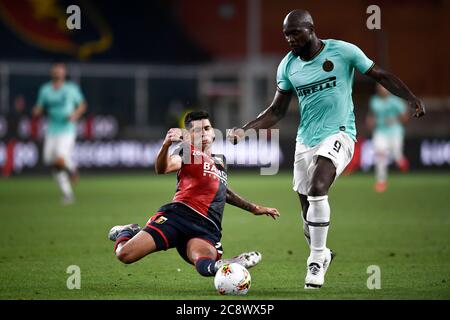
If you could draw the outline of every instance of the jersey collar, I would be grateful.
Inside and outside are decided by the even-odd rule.
[[[310,62],[312,61],[318,56],[322,53],[326,45],[326,42],[324,40],[320,40],[322,44],[320,49],[316,52],[314,56],[313,56],[308,60],[306,60],[302,59],[299,55],[298,58],[303,62]]]

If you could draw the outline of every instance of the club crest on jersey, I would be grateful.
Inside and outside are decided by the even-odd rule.
[[[334,69],[334,65],[331,60],[326,59],[322,66],[324,71],[329,72],[330,72]]]
[[[168,220],[166,217],[162,216],[161,216],[157,218],[154,222],[158,224],[162,224]]]

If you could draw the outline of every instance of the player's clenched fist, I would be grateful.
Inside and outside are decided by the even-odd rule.
[[[234,127],[236,128],[229,129],[227,135],[228,140],[233,144],[236,144],[245,137],[245,133],[243,129],[242,128],[238,128]]]
[[[171,128],[167,133],[164,142],[164,144],[169,145],[175,142],[183,141],[184,140],[186,136],[185,132],[183,132],[183,130],[179,128]]]
[[[413,116],[417,118],[421,117],[425,115],[425,108],[424,103],[419,99],[417,99],[409,103],[410,105],[414,110]]]

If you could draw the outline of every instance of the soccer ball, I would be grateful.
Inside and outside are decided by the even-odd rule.
[[[244,267],[237,263],[231,263],[229,264],[224,264],[217,272],[214,279],[214,284],[216,289],[220,294],[225,295],[246,295],[251,285],[251,277],[249,271]]]

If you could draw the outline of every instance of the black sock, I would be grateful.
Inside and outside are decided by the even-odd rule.
[[[217,270],[215,266],[216,261],[212,259],[205,257],[201,257],[196,261],[195,265],[197,272],[203,276],[207,277],[210,276],[215,276]]]
[[[114,248],[114,252],[116,252],[117,248],[117,247],[121,242],[130,240],[134,235],[130,230],[124,230],[120,232],[115,242]]]

